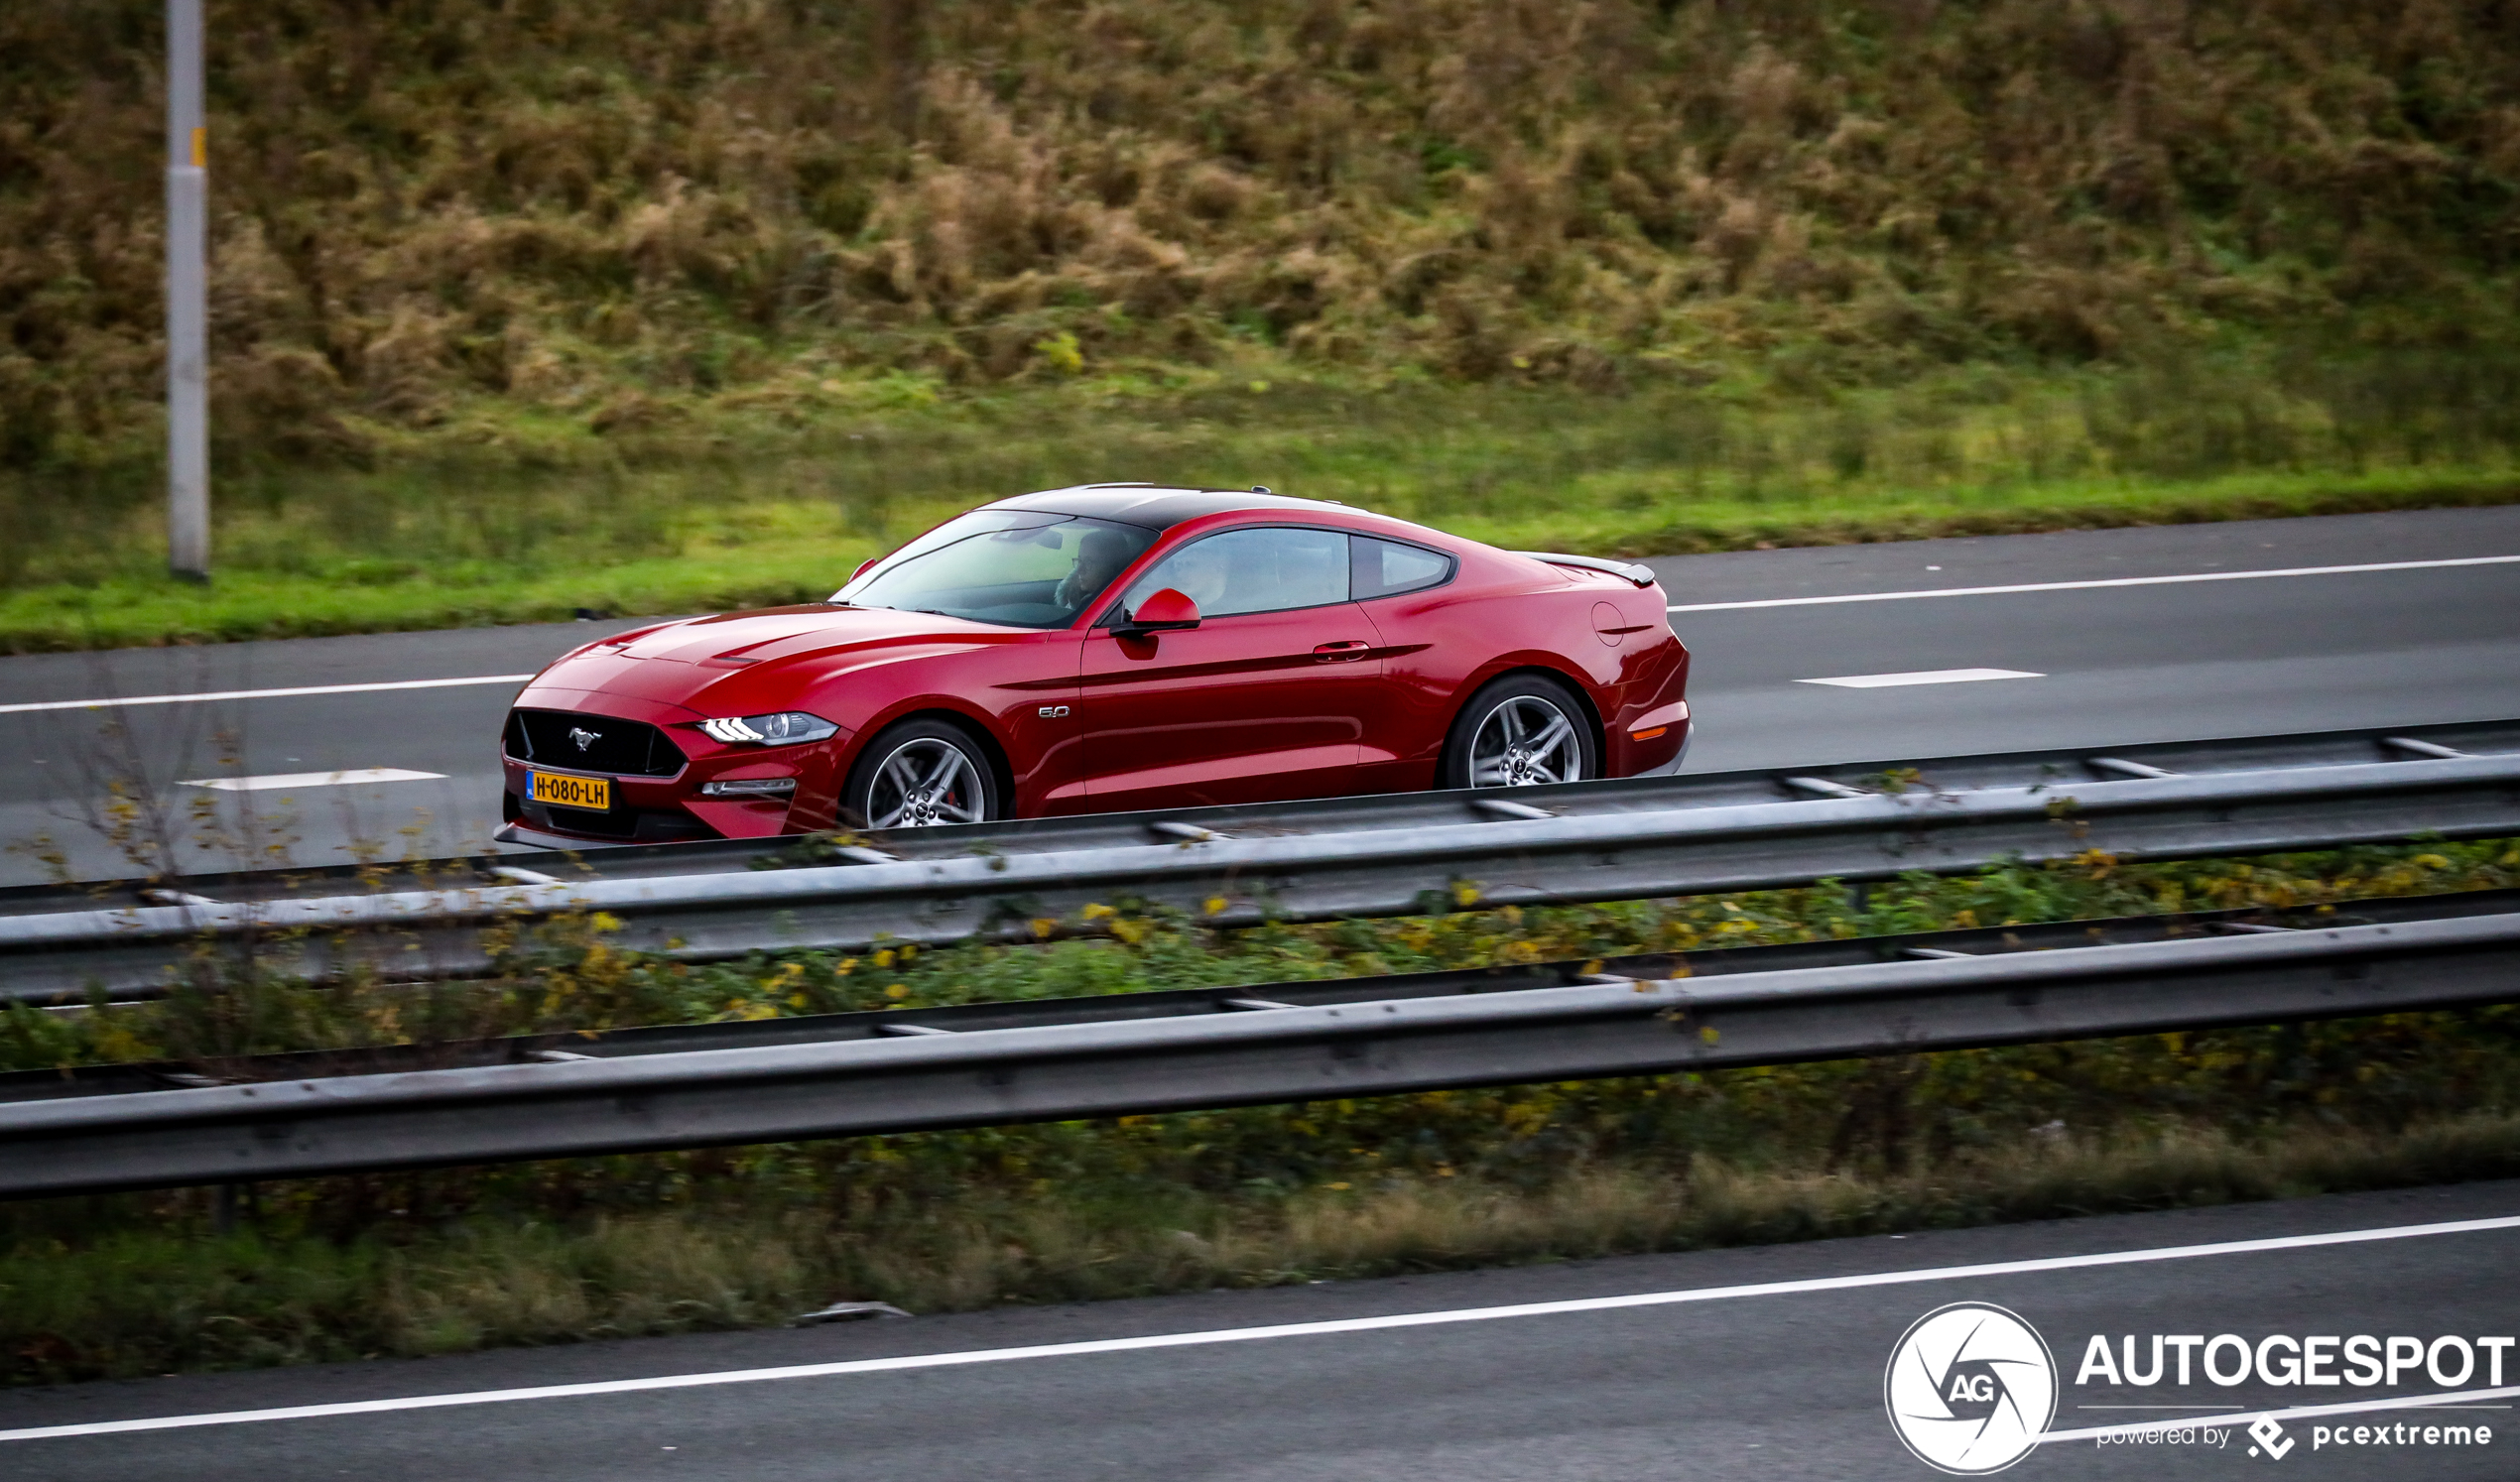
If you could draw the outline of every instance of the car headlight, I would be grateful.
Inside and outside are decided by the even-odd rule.
[[[836,734],[838,726],[810,713],[792,711],[701,721],[698,728],[713,739],[730,744],[788,745],[819,741]]]

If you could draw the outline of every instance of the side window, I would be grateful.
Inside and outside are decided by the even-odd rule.
[[[1119,607],[1131,610],[1152,593],[1171,586],[1196,601],[1202,616],[1223,616],[1320,606],[1348,600],[1349,537],[1339,532],[1284,527],[1230,530],[1196,541],[1170,556],[1132,585]]]
[[[1352,593],[1357,600],[1409,592],[1441,584],[1452,574],[1452,557],[1424,548],[1359,536],[1351,538]]]

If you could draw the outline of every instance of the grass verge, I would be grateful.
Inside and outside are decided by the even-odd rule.
[[[2172,1127],[2115,1139],[2076,1139],[2035,1129],[1970,1157],[1904,1173],[1865,1173],[1815,1163],[1749,1170],[1718,1162],[1590,1164],[1533,1185],[1486,1178],[1387,1178],[1360,1190],[1342,1182],[1283,1198],[1165,1188],[1080,1201],[1062,1191],[970,1195],[861,1213],[727,1207],[596,1216],[573,1225],[478,1217],[415,1232],[340,1240],[250,1231],[208,1238],[130,1230],[75,1251],[20,1248],[0,1261],[0,1367],[18,1383],[392,1356],[777,1324],[833,1299],[876,1299],[928,1314],[1006,1303],[1095,1299],[2177,1207],[2520,1175],[2520,1116],[2477,1115],[2387,1132],[2343,1131],[2304,1121],[2244,1141],[2212,1128]]]
[[[2499,363],[2375,361],[2305,376],[2246,357],[2229,363],[2073,373],[1970,366],[1891,389],[1796,400],[1768,393],[1662,390],[1612,396],[1550,389],[1323,378],[1281,366],[955,395],[899,376],[693,409],[665,432],[614,437],[494,404],[459,449],[442,438],[386,454],[372,467],[240,469],[220,482],[215,579],[204,589],[165,578],[156,486],[134,471],[0,478],[0,652],[261,638],[723,609],[827,596],[857,563],[959,509],[1015,492],[1106,478],[1249,486],[1369,507],[1507,548],[1642,555],[2499,503],[2520,499],[2520,435]]]

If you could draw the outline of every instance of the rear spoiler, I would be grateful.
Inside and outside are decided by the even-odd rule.
[[[1527,552],[1512,553],[1549,563],[1610,573],[1627,580],[1640,588],[1652,585],[1658,578],[1649,567],[1637,563],[1580,556]]]

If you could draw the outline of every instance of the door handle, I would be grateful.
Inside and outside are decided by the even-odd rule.
[[[1351,662],[1366,657],[1371,645],[1359,639],[1325,643],[1316,646],[1313,652],[1318,661],[1326,663]]]

